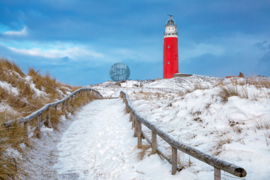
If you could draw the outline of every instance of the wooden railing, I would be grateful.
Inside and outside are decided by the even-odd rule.
[[[177,149],[197,159],[214,167],[214,180],[221,180],[221,170],[225,171],[235,176],[240,177],[245,177],[247,173],[243,168],[230,163],[219,159],[202,152],[194,148],[177,141],[172,137],[157,127],[157,126],[140,116],[136,110],[132,107],[127,94],[121,91],[120,96],[126,104],[127,111],[130,112],[132,123],[132,128],[134,128],[134,136],[138,138],[138,145],[142,145],[142,139],[143,137],[148,141],[152,148],[152,153],[158,153],[162,156],[169,162],[172,164],[172,174],[174,175],[177,170],[181,170],[183,168],[177,164]],[[172,158],[167,157],[164,153],[161,152],[157,145],[157,135],[167,142],[167,143],[171,145],[172,149]],[[149,128],[152,132],[152,136],[151,141],[146,135],[146,133],[142,132],[142,124]]]
[[[94,99],[102,99],[103,97],[99,92],[93,89],[89,88],[83,88],[79,89],[70,94],[65,98],[56,102],[50,103],[43,106],[43,107],[36,111],[26,117],[21,118],[4,123],[6,127],[10,127],[13,123],[20,123],[24,124],[24,127],[26,131],[27,135],[35,131],[36,130],[38,130],[38,137],[40,137],[40,129],[43,124],[47,121],[49,127],[53,127],[51,125],[51,120],[50,109],[51,107],[55,107],[55,111],[57,111],[57,105],[62,105],[62,111],[63,109],[64,111],[66,103],[68,108],[70,107],[70,103],[73,103],[75,98],[77,98],[82,96],[86,97],[84,98],[90,97]],[[28,129],[28,122],[29,122],[37,117],[38,123],[37,121],[37,126],[32,129],[29,132]],[[47,119],[46,119],[41,122],[41,115],[47,111],[48,109],[48,114]]]

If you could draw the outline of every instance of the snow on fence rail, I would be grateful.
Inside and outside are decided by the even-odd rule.
[[[177,163],[177,149],[193,157],[214,167],[214,180],[221,180],[221,170],[225,171],[235,176],[240,177],[245,177],[247,173],[244,168],[235,165],[225,161],[219,159],[202,152],[194,148],[177,141],[169,135],[167,134],[152,123],[141,117],[135,109],[131,105],[128,96],[125,92],[121,91],[120,96],[126,104],[126,107],[130,114],[132,122],[132,129],[134,126],[134,136],[138,138],[138,145],[142,145],[142,136],[148,141],[152,148],[152,153],[158,153],[164,157],[168,161],[172,164],[172,174],[175,175],[176,171],[181,169]],[[157,146],[157,135],[171,145],[172,149],[172,159],[167,157],[161,152]],[[152,143],[146,135],[146,133],[142,132],[142,123],[152,131]]]
[[[38,135],[40,138],[40,128],[47,120],[49,127],[51,127],[50,114],[50,109],[51,107],[55,107],[55,111],[57,111],[57,105],[62,104],[62,110],[66,109],[65,108],[65,104],[67,101],[68,105],[68,109],[69,107],[70,101],[74,102],[74,98],[76,98],[82,96],[84,92],[86,97],[88,97],[89,96],[98,99],[103,97],[99,92],[93,89],[89,88],[82,88],[75,91],[69,95],[65,98],[56,102],[50,103],[45,105],[40,109],[34,112],[26,117],[21,118],[14,120],[9,121],[5,123],[4,123],[6,127],[10,127],[13,123],[24,123],[24,127],[26,131],[27,135],[33,132],[37,129],[38,131]],[[29,132],[28,129],[28,122],[32,120],[37,117],[38,117],[38,121],[37,126],[32,129]],[[48,118],[41,122],[41,115],[48,110]]]

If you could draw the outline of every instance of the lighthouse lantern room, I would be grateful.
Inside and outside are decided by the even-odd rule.
[[[173,75],[179,72],[178,67],[178,40],[177,25],[176,25],[174,20],[172,17],[172,15],[168,15],[170,16],[165,26],[164,41],[164,49],[163,68],[163,77],[164,79],[173,78]]]

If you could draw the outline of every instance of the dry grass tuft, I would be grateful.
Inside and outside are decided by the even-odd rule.
[[[188,166],[186,167],[190,167],[194,164],[193,163],[191,160],[189,155]]]
[[[267,88],[268,90],[270,87],[270,80],[269,78],[259,77],[247,77],[245,78],[240,78],[242,79],[237,78],[233,78],[229,80],[230,81],[225,84],[221,79],[215,86],[217,87],[217,86],[221,88],[220,94],[219,94],[222,99],[223,102],[227,102],[229,97],[234,96],[238,96],[241,98],[251,99],[257,101],[260,94],[256,93],[256,90],[253,92],[248,92],[247,86],[253,86],[257,89]],[[266,97],[268,97],[269,99],[269,94],[266,93]],[[251,91],[253,90],[251,89],[250,89]]]
[[[215,156],[219,155],[222,151],[222,146],[225,144],[229,144],[233,141],[232,137],[224,134],[225,135],[219,136],[221,137],[217,137],[217,141],[214,141],[218,144],[217,145],[216,149],[214,153]]]
[[[119,82],[115,82],[115,86],[116,85],[121,87],[121,83]]]
[[[198,90],[202,90],[209,89],[209,87],[204,86],[200,83],[202,82],[196,82],[194,83],[194,87],[193,91]]]
[[[220,97],[221,97],[223,102],[227,102],[229,97],[234,96],[239,96],[238,90],[237,86],[233,85],[228,85],[226,86],[222,86],[221,88]]]
[[[218,141],[217,142],[219,147],[223,146],[225,144],[229,144],[233,141],[231,137],[227,135],[222,135],[224,136],[218,137]]]
[[[239,96],[240,98],[244,98],[248,99],[249,98],[247,88],[241,87],[241,88],[236,84],[232,83],[234,84],[229,84],[225,86],[221,86],[220,88],[221,88],[220,94],[219,94],[222,99],[222,102],[227,102],[229,97],[235,96]]]
[[[17,149],[19,152],[23,150],[20,148],[20,144],[23,143],[29,146],[31,146],[28,141],[26,135],[25,129],[19,125],[15,123],[12,126],[7,129],[2,125],[0,131],[0,138],[1,136],[0,145],[0,155],[1,153],[0,162],[0,179],[19,179],[20,174],[24,174],[26,177],[27,175],[24,171],[24,167],[22,161],[20,158],[6,152],[10,149]]]
[[[270,86],[270,80],[265,78],[251,77],[250,77],[246,79],[246,83],[250,85],[253,85],[257,88],[268,88],[269,90]]]
[[[61,82],[57,82],[55,78],[51,77],[51,76],[48,71],[44,76],[42,74],[41,76],[40,70],[35,71],[33,68],[29,68],[28,72],[28,76],[31,76],[31,79],[36,86],[36,88],[40,90],[45,92],[51,96],[50,98],[53,99],[57,98],[61,98],[63,97],[60,93],[59,95],[59,90],[63,92],[64,95],[67,95],[67,91],[73,91],[81,87],[73,87],[73,89],[70,85],[66,85],[59,83]]]
[[[243,129],[242,128],[238,126],[234,126],[233,129],[234,132],[237,133],[241,134]]]
[[[266,130],[270,129],[270,122],[266,120],[258,120],[256,121],[255,122],[255,127],[258,129],[266,129]]]
[[[21,69],[18,65],[11,61],[6,59],[0,58],[0,69],[3,70],[11,70],[17,73],[22,77],[26,76],[25,75],[21,70]]]
[[[137,145],[137,148],[140,149],[141,149],[141,151],[138,155],[137,157],[139,160],[143,160],[144,156],[145,157],[147,150],[151,148],[151,146],[149,145]],[[152,153],[146,155],[148,155],[148,156]]]

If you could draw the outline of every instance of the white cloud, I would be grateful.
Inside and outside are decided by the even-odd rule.
[[[27,35],[27,30],[26,26],[20,31],[8,31],[3,33],[3,34],[8,35],[13,35],[22,36]]]
[[[40,56],[48,58],[57,58],[68,57],[73,59],[77,59],[85,57],[94,57],[98,58],[103,57],[105,56],[103,54],[91,51],[84,48],[75,47],[69,48],[62,50],[56,49],[52,49],[44,50],[39,48],[25,49],[20,49],[11,47],[7,47],[11,50],[17,53],[29,55],[34,56]]]

